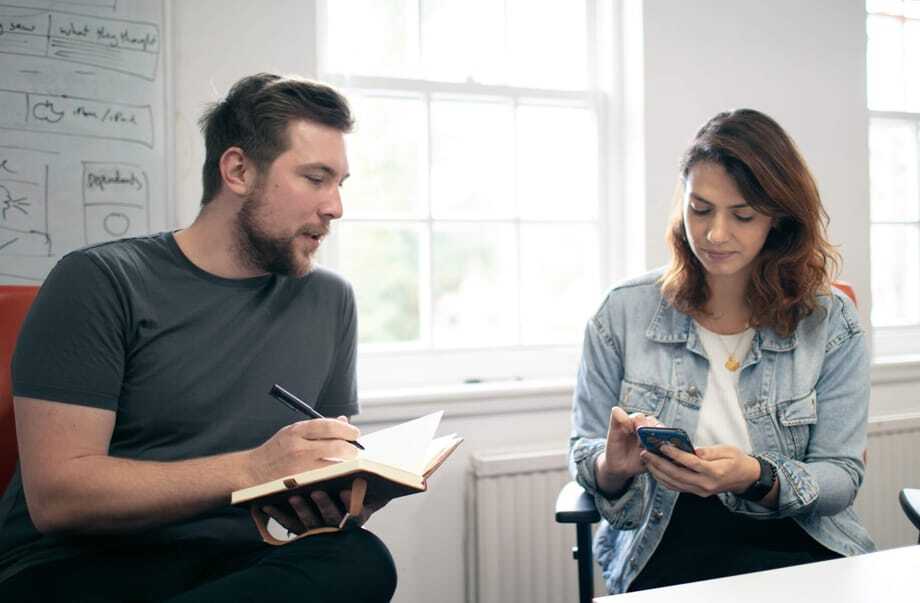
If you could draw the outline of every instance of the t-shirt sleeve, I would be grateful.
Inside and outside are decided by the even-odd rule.
[[[350,285],[346,284],[339,319],[341,325],[339,338],[336,344],[334,361],[331,372],[319,396],[320,413],[332,417],[341,415],[352,416],[360,411],[357,395],[356,364],[357,342],[357,314],[353,291]]]
[[[113,410],[117,408],[123,378],[125,359],[126,314],[123,301],[112,279],[96,261],[84,253],[76,252],[62,258],[48,276],[31,307],[18,338],[12,363],[13,395]]]

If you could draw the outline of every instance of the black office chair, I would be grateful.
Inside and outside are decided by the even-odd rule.
[[[920,489],[905,489],[900,490],[899,499],[902,508],[905,514],[915,527],[920,531]],[[920,537],[918,537],[918,544],[920,544]],[[558,517],[558,508],[557,515]]]
[[[574,480],[564,486],[557,497],[555,509],[555,519],[557,523],[576,523],[576,533],[577,541],[576,546],[572,548],[573,558],[577,560],[578,569],[579,603],[591,603],[593,596],[593,562],[591,526],[600,520],[600,516],[595,506],[592,496],[588,494]]]

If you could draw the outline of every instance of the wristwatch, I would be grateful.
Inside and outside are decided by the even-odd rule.
[[[760,466],[760,476],[745,491],[737,495],[740,498],[751,501],[758,501],[764,498],[771,490],[777,478],[775,466],[760,455],[754,455]]]

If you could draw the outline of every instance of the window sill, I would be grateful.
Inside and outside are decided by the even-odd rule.
[[[871,369],[871,384],[875,385],[914,382],[920,382],[920,355],[902,355],[900,356],[887,356],[873,362]]]
[[[570,410],[575,379],[552,379],[491,382],[449,386],[439,386],[363,391],[360,396],[362,412],[355,420],[356,425],[407,420],[440,410],[446,410],[446,416],[451,418],[552,410]]]
[[[476,384],[367,390],[361,393],[362,413],[355,418],[356,424],[370,424],[409,420],[439,410],[446,410],[448,418],[471,417],[534,411],[570,410],[574,386],[574,379],[535,380],[489,382]],[[873,363],[871,370],[871,385],[920,382],[920,356],[899,356],[884,358]]]

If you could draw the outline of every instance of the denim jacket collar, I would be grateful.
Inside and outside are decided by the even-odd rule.
[[[705,356],[700,343],[691,317],[673,308],[662,296],[655,313],[646,330],[646,337],[653,341],[661,343],[686,343],[689,350]],[[795,331],[786,337],[780,336],[771,329],[758,329],[753,341],[750,355],[750,359],[759,359],[761,355],[761,350],[777,352],[788,352],[794,350],[797,346],[797,339]]]

